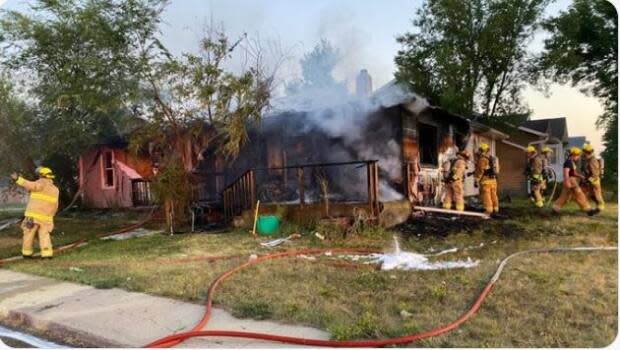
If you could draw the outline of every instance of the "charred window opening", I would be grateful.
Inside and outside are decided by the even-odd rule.
[[[267,140],[267,162],[268,168],[281,168],[285,166],[284,161],[284,153],[281,144],[278,140],[272,140]],[[269,175],[282,175],[283,173],[282,169],[273,169],[269,171]]]
[[[426,165],[438,165],[438,156],[437,152],[438,148],[438,128],[434,126],[427,124],[422,123],[418,123],[418,136],[420,159],[420,163]]]
[[[109,150],[103,153],[102,162],[102,182],[104,188],[114,188],[115,183],[114,182],[115,177],[114,160],[114,155],[113,151]]]

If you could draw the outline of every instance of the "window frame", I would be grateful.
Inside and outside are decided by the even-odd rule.
[[[418,121],[416,125],[417,135],[418,148],[419,158],[419,162],[420,166],[429,167],[435,167],[440,166],[439,161],[439,153],[438,149],[440,143],[439,126],[432,123],[427,122],[423,121]],[[422,158],[423,154],[422,134],[421,129],[422,124],[426,128],[434,128],[434,137],[435,143],[433,146],[435,150],[431,150],[434,156],[434,163],[424,162]]]
[[[101,183],[102,189],[116,189],[116,176],[115,159],[115,155],[113,150],[108,149],[103,151],[100,161],[101,175]],[[106,179],[107,181],[107,175],[108,170],[112,172],[112,185],[108,185]],[[106,159],[108,154],[111,154],[111,166],[106,168]]]

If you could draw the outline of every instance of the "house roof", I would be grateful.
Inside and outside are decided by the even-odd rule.
[[[275,98],[271,101],[271,107],[265,116],[265,122],[271,117],[295,113],[310,113],[340,108],[347,105],[353,106],[357,109],[363,111],[370,111],[382,108],[388,108],[400,106],[416,114],[426,110],[441,112],[443,116],[446,116],[460,119],[465,122],[469,122],[469,118],[456,114],[452,113],[441,107],[430,105],[428,101],[423,97],[411,91],[394,79],[373,92],[370,96],[361,98],[357,96],[351,95],[341,90],[334,91],[326,90],[309,90],[302,93],[290,96]]]
[[[501,131],[486,124],[481,123],[478,121],[473,121],[472,120],[471,125],[474,131],[484,135],[488,135],[494,137],[492,138],[501,139],[505,139],[509,138],[509,135]]]
[[[566,118],[562,117],[558,118],[552,118],[532,120],[525,121],[521,126],[535,131],[548,134],[551,141],[554,141],[562,143],[568,143],[569,141],[567,123]]]

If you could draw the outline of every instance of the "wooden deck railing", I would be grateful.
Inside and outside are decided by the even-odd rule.
[[[257,184],[256,173],[259,171],[265,171],[272,172],[280,170],[295,170],[297,174],[296,178],[297,184],[297,192],[299,196],[299,205],[305,205],[306,201],[305,169],[324,167],[333,167],[351,165],[359,165],[367,167],[367,181],[368,205],[370,212],[374,215],[378,215],[379,209],[379,172],[378,161],[374,160],[362,161],[340,162],[329,163],[307,164],[283,167],[261,168],[250,169],[245,172],[225,188],[223,192],[224,212],[225,216],[229,219],[255,207],[257,199]]]

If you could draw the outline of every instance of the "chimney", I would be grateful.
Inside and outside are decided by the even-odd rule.
[[[372,81],[371,77],[366,69],[362,69],[356,78],[356,95],[359,97],[369,97],[372,92]]]

